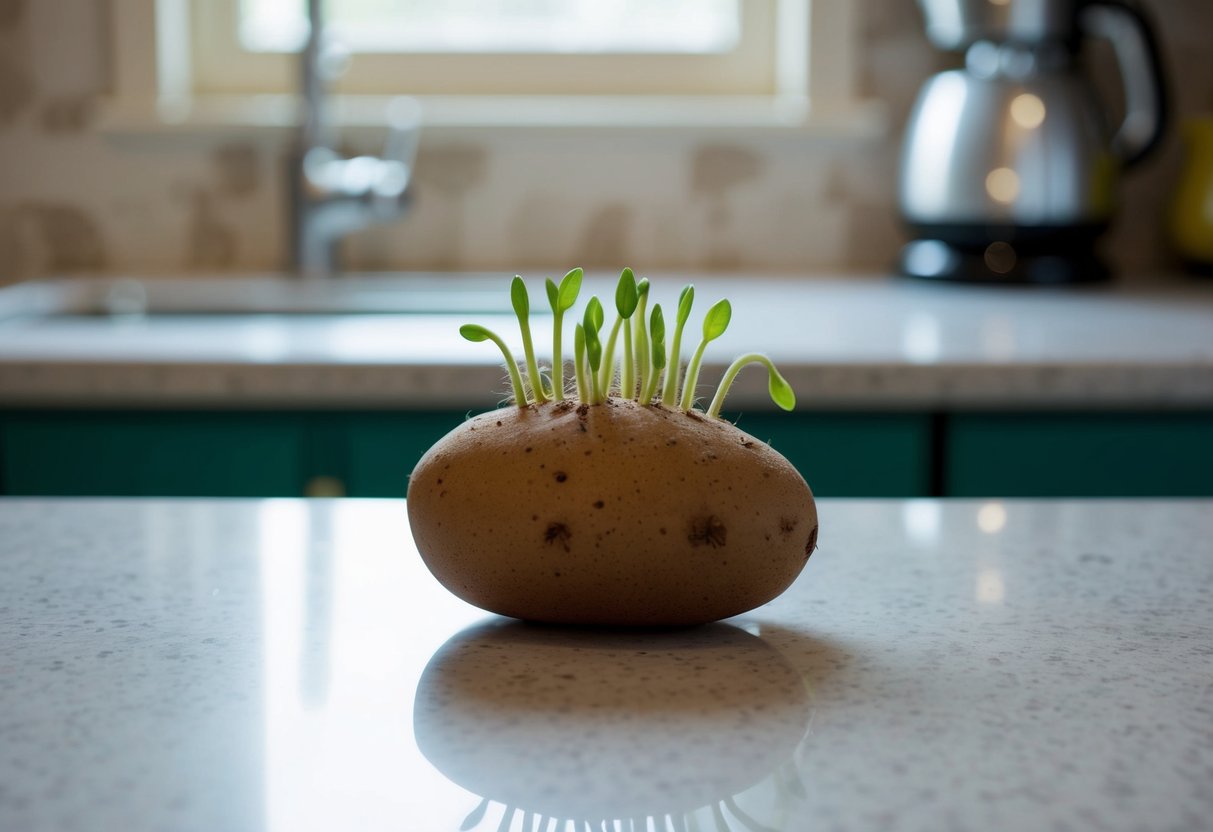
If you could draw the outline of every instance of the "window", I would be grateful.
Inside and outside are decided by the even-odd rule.
[[[854,106],[854,0],[519,0],[328,0],[328,27],[350,52],[347,70],[329,86],[342,100],[347,123],[373,122],[377,97],[407,94],[424,98],[427,124],[486,126],[583,124],[796,127],[804,124],[811,98],[814,116],[859,113],[870,124],[869,108]],[[306,34],[304,0],[113,0],[118,117],[156,101],[160,116],[170,112],[255,123],[291,123],[294,115],[286,95],[298,90],[298,58],[293,52]]]
[[[343,0],[326,4],[327,25],[338,41],[355,53],[447,52],[528,53],[725,53],[736,46],[740,30],[739,0],[582,0]],[[308,30],[305,0],[239,0],[237,28],[240,46],[250,52],[290,52],[302,49]]]
[[[656,13],[696,4],[670,0],[645,2],[653,27],[642,42],[634,33],[642,27],[621,15],[574,15],[578,7],[631,7],[631,2],[596,3],[483,0],[479,3],[393,0],[347,0],[328,3],[333,36],[353,52],[346,72],[331,85],[337,93],[442,95],[767,94],[774,92],[774,0],[752,2],[700,0],[701,10],[687,14],[702,40],[696,44],[694,31],[679,31],[673,15]],[[285,52],[298,48],[307,30],[301,0],[206,0],[192,3],[192,74],[196,91],[221,94],[279,92],[293,88],[296,58]],[[408,21],[410,7],[424,9],[415,22]]]

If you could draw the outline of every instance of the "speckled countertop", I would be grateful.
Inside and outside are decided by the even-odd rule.
[[[3,501],[0,511],[0,829],[39,832],[78,830],[411,830],[717,830],[1213,830],[1213,503],[1206,501],[821,501],[822,546],[788,593],[752,613],[711,627],[663,633],[609,633],[532,627],[483,614],[448,595],[428,576],[412,545],[400,501]]]
[[[708,304],[724,295],[734,300],[733,326],[707,353],[704,395],[732,356],[754,350],[769,352],[798,392],[801,408],[1139,407],[1206,408],[1213,406],[1213,284],[1193,280],[1064,289],[1004,288],[925,284],[880,277],[814,278],[695,277],[699,305],[691,327]],[[351,292],[329,292],[315,304],[323,309],[333,294],[343,305],[381,313],[372,315],[64,315],[21,314],[21,310],[95,309],[104,284],[72,285],[60,292],[0,292],[0,398],[15,405],[287,407],[484,407],[507,386],[494,347],[459,339],[458,325],[473,320],[492,326],[518,346],[504,278],[479,277],[455,295],[434,285],[365,281]],[[729,400],[732,407],[769,407],[761,372],[742,373]],[[654,276],[654,300],[671,306],[686,275]],[[264,310],[273,310],[275,295],[291,297],[291,284],[268,282]],[[532,280],[532,307],[544,306],[539,278]],[[613,294],[609,281],[599,278],[592,287],[608,298]],[[410,314],[389,314],[400,307],[421,310]]]

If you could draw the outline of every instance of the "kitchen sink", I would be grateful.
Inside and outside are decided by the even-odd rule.
[[[0,319],[25,318],[172,316],[198,316],[495,313],[510,313],[508,282],[503,274],[435,273],[364,273],[321,280],[308,280],[286,275],[209,276],[203,277],[110,277],[50,279],[25,282],[0,289]],[[532,305],[537,313],[547,308],[546,300],[532,287]]]

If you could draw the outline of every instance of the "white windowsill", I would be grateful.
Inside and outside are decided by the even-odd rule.
[[[809,105],[808,98],[793,96],[627,96],[621,97],[575,96],[423,96],[416,99],[421,105],[423,130],[441,136],[498,131],[604,130],[615,131],[682,131],[698,133],[741,132],[758,137],[878,139],[888,134],[888,118],[883,104],[875,99]],[[298,99],[290,94],[258,95],[196,96],[191,99],[161,103],[112,99],[104,105],[98,127],[104,133],[120,135],[144,134],[282,135],[298,126]],[[334,97],[336,127],[352,133],[384,130],[389,96],[348,95]]]

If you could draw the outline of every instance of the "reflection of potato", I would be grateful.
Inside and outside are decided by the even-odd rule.
[[[718,625],[687,631],[652,633],[610,633],[558,630],[511,622],[489,624],[455,635],[430,660],[419,685],[414,709],[415,733],[420,750],[447,778],[483,797],[553,818],[585,818],[649,816],[690,811],[745,791],[788,761],[805,732],[811,705],[802,679],[777,651],[760,639],[731,626]]]
[[[707,622],[742,613],[775,598],[797,577],[817,542],[817,515],[811,490],[794,467],[771,447],[721,419],[613,398],[604,404],[576,406],[571,402],[505,409],[477,416],[452,431],[423,457],[410,478],[408,511],[418,549],[435,576],[456,595],[487,610],[519,618],[559,623],[623,625],[681,625]]]

